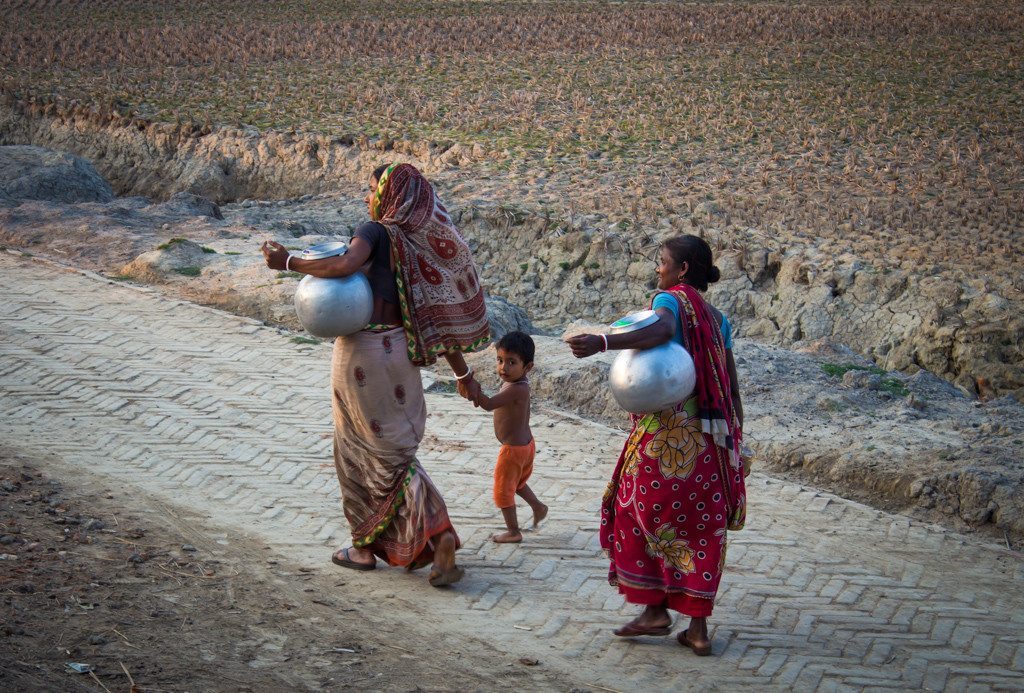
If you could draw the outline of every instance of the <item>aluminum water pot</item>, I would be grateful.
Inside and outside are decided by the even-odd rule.
[[[365,328],[372,316],[373,296],[368,280],[362,273],[358,272],[348,277],[322,279],[307,275],[300,282],[294,296],[295,309],[300,323],[311,335],[330,338],[352,334]]]
[[[640,350],[634,349],[621,351],[612,364],[609,374],[610,389],[615,400],[626,411],[637,414],[645,414],[669,408],[690,396],[696,384],[696,375],[694,362],[689,353],[676,342],[670,341],[656,347]]]
[[[330,338],[352,334],[365,328],[372,316],[373,296],[368,280],[363,274],[357,272],[349,277],[322,279],[308,275],[301,280],[294,296],[294,304],[299,321],[308,332],[316,336]],[[348,245],[340,241],[332,241],[312,246],[299,253],[300,259],[317,260],[341,255],[347,252]]]

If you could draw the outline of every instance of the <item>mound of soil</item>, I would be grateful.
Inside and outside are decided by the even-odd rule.
[[[89,161],[75,155],[51,150],[35,146],[0,146],[0,200],[12,205],[24,200],[44,200],[68,203],[89,202],[110,202],[114,197],[114,191]]]

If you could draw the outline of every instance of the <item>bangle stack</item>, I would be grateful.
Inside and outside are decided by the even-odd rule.
[[[600,350],[603,352],[607,351],[609,347],[608,344],[608,338],[606,334],[601,334],[599,335],[603,341],[603,348]]]
[[[459,375],[455,375],[455,378],[460,381],[470,378],[473,374],[472,368],[469,368],[465,374]]]

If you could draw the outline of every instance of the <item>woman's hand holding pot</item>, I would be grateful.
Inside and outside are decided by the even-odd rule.
[[[281,244],[273,241],[267,241],[262,244],[260,248],[264,255],[267,265],[270,269],[281,270],[285,270],[290,252]]]
[[[604,350],[605,341],[600,335],[586,334],[581,334],[569,338],[565,340],[570,347],[574,356],[578,358],[585,358]]]

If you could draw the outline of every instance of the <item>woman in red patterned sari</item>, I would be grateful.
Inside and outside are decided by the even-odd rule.
[[[415,456],[424,432],[426,409],[418,368],[445,357],[457,378],[459,393],[472,400],[480,391],[462,354],[480,349],[490,340],[483,294],[469,248],[426,179],[410,164],[380,166],[372,175],[366,200],[371,220],[356,229],[346,254],[316,261],[291,257],[282,245],[270,241],[262,247],[270,269],[288,269],[322,278],[343,277],[364,270],[375,298],[371,322],[363,331],[335,339],[332,363],[332,408],[335,427],[334,458],[344,509],[352,531],[352,544],[333,553],[333,563],[354,570],[373,570],[378,559],[411,570],[433,563],[429,581],[436,587],[459,581],[464,573],[454,562],[459,542],[442,497]]]
[[[678,634],[678,642],[700,656],[712,653],[705,620],[710,616],[725,561],[727,530],[743,528],[746,504],[743,466],[739,457],[742,413],[728,320],[699,294],[720,277],[709,246],[697,236],[682,236],[668,240],[661,248],[657,274],[660,291],[651,303],[659,318],[658,322],[637,332],[613,335],[579,335],[568,340],[574,355],[582,358],[607,349],[645,349],[676,339],[693,357],[698,381],[692,396],[668,409],[642,416],[631,415],[632,429],[617,463],[602,504],[601,541],[611,560],[609,580],[629,602],[645,606],[642,614],[614,632],[617,636],[670,635],[672,624],[670,609],[691,617],[689,627]]]

